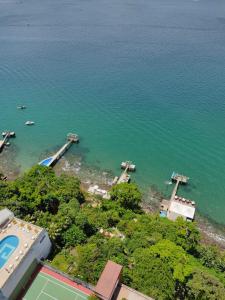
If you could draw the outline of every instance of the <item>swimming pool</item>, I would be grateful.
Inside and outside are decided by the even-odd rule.
[[[17,247],[19,243],[19,241],[18,237],[13,235],[10,235],[4,238],[4,239],[0,241],[0,268],[2,268]]]

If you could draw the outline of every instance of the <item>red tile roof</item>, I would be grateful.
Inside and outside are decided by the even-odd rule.
[[[122,266],[113,262],[109,260],[106,265],[99,279],[95,289],[95,292],[103,297],[103,299],[111,299],[112,296],[117,284],[122,270]]]

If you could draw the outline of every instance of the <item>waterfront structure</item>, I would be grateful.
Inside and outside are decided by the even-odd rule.
[[[171,178],[172,181],[176,183],[171,195],[170,200],[168,200],[164,199],[161,204],[161,208],[160,215],[162,217],[166,217],[171,220],[175,221],[178,217],[182,217],[184,220],[188,221],[192,221],[194,220],[196,207],[195,202],[184,198],[182,197],[177,196],[177,191],[180,183],[181,184],[187,184],[189,179],[190,178],[184,175],[181,175],[175,172],[173,172]]]
[[[99,195],[100,196],[104,199],[110,199],[110,195],[108,191],[104,189],[102,189],[97,185],[92,185],[94,186],[89,186],[88,191],[88,193],[95,195]]]
[[[123,183],[129,183],[131,179],[130,175],[127,173],[130,171],[135,171],[136,169],[136,165],[129,161],[124,161],[126,162],[122,162],[120,166],[122,167],[120,168],[125,170],[121,173],[120,177],[116,176],[113,181],[112,184],[113,185]]]
[[[182,217],[184,220],[189,221],[193,221],[194,219],[196,207],[195,209],[195,202],[178,196],[175,196],[175,197],[170,203],[167,214],[168,219],[172,220],[176,220],[177,218],[178,217]]]
[[[4,146],[8,144],[8,139],[12,137],[15,137],[15,132],[5,131],[7,132],[3,132],[2,134],[3,138],[3,140],[0,140],[0,152],[3,150]]]
[[[79,138],[77,134],[69,133],[67,136],[67,141],[53,156],[46,158],[40,162],[39,161],[39,165],[45,166],[49,167],[54,165],[63,155],[70,147],[72,144],[73,143],[77,143],[79,142]]]
[[[51,243],[46,230],[33,224],[26,222],[15,217],[11,211],[6,208],[0,211],[0,300],[12,299],[16,299],[18,294],[26,283],[27,280],[33,272],[39,261],[47,257],[51,248]]]
[[[130,161],[124,161],[126,162],[122,162],[121,165],[121,169],[126,169],[130,171],[135,171],[136,169],[136,165],[134,164]]]

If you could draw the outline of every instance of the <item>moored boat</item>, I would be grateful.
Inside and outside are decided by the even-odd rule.
[[[25,125],[31,126],[29,125],[34,125],[35,124],[34,121],[27,121],[26,120]]]

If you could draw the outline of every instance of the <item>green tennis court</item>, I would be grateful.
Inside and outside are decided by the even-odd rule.
[[[57,300],[84,300],[88,299],[88,295],[79,290],[74,287],[55,278],[48,274],[41,272],[39,272],[26,293],[22,299],[25,300],[52,300],[50,299]]]

